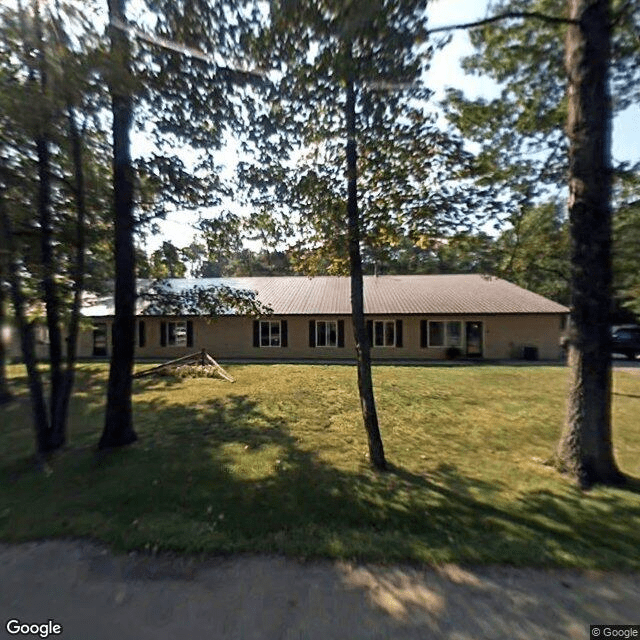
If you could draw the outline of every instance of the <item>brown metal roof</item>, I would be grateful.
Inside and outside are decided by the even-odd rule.
[[[499,278],[476,275],[405,275],[401,276],[364,276],[365,313],[370,315],[405,314],[471,314],[568,313],[568,308]],[[351,314],[349,277],[322,276],[318,277],[285,276],[278,277],[214,278],[170,280],[171,290],[176,291],[194,286],[209,287],[220,285],[256,291],[260,302],[271,307],[276,315],[316,315]],[[89,316],[113,315],[113,306],[102,301],[100,305],[85,307],[84,314]]]

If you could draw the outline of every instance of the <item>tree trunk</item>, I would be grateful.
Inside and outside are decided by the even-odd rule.
[[[75,178],[75,196],[77,213],[76,222],[76,252],[73,282],[74,294],[69,322],[67,341],[67,358],[60,400],[57,406],[58,413],[56,419],[58,424],[66,424],[70,399],[75,379],[75,367],[77,356],[77,346],[82,298],[84,288],[86,235],[85,231],[86,211],[86,199],[81,137],[77,127],[74,110],[70,105],[68,109],[69,129]]]
[[[115,314],[113,330],[113,344],[108,385],[105,425],[99,444],[100,449],[126,445],[135,441],[137,437],[133,428],[132,407],[132,382],[134,349],[136,288],[135,283],[134,216],[134,173],[130,152],[130,133],[133,117],[133,103],[131,95],[130,52],[126,34],[111,26],[111,48],[114,73],[117,67],[118,76],[112,78],[110,89],[112,99],[113,127],[113,187],[115,234]],[[125,9],[125,0],[109,0],[109,17],[123,20]]]
[[[383,471],[387,468],[382,440],[380,434],[372,382],[370,344],[365,324],[364,313],[362,264],[360,246],[360,225],[357,198],[357,167],[355,89],[351,79],[347,82],[346,105],[347,139],[346,152],[348,188],[347,208],[350,267],[352,317],[357,361],[358,385],[364,423],[368,438],[370,461],[375,468]]]
[[[20,337],[22,354],[26,368],[35,428],[37,457],[41,459],[49,451],[50,435],[49,422],[42,381],[37,365],[35,349],[35,340],[32,326],[27,320],[25,310],[25,301],[20,282],[20,267],[16,260],[13,244],[13,234],[4,201],[3,194],[0,192],[0,228],[9,254],[8,271],[12,302]]]
[[[49,115],[45,112],[38,123],[39,130],[36,140],[36,146],[38,170],[38,216],[40,228],[40,238],[41,260],[43,272],[42,279],[43,300],[45,305],[49,342],[50,376],[51,383],[50,398],[50,436],[49,449],[54,450],[64,445],[66,437],[64,424],[58,422],[58,404],[60,400],[63,384],[62,361],[62,340],[59,308],[55,280],[56,269],[54,256],[51,202],[51,165],[48,135],[49,125]],[[38,59],[40,79],[40,88],[43,104],[47,104],[48,78],[46,65],[45,46],[39,10],[39,3],[34,0],[33,6],[38,46]]]
[[[610,159],[611,137],[611,105],[608,82],[608,69],[611,53],[610,9],[608,0],[569,0],[570,17],[580,22],[569,27],[566,45],[566,66],[569,82],[568,94],[569,180],[569,210],[572,248],[571,275],[572,306],[569,363],[571,372],[567,416],[558,451],[559,462],[584,489],[595,483],[618,483],[624,480],[614,461],[611,436],[611,366],[609,325],[612,302],[611,289],[611,196],[612,174]]]
[[[0,273],[0,405],[6,404],[12,400],[12,395],[10,391],[7,378],[6,365],[7,355],[5,341],[5,326],[6,322],[5,305],[6,299],[4,277],[4,273]]]
[[[51,382],[50,397],[50,434],[49,449],[54,450],[62,446],[65,441],[65,425],[58,422],[58,405],[63,387],[61,333],[57,294],[56,293],[50,205],[50,168],[48,144],[46,138],[39,138],[36,143],[38,159],[39,184],[38,203],[41,257],[43,272],[42,284],[43,298],[45,305],[49,342],[50,378]]]

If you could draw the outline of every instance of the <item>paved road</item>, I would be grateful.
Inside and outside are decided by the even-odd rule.
[[[48,637],[70,640],[361,640],[446,638],[451,640],[588,639],[590,623],[640,623],[640,575],[503,568],[466,569],[453,566],[431,569],[324,562],[303,563],[276,557],[239,557],[205,560],[133,555],[116,557],[103,548],[84,542],[41,542],[16,546],[0,545],[0,610],[3,616],[1,637],[26,637],[7,634],[5,624],[11,618],[27,623],[44,623],[49,619],[63,626],[62,634]]]

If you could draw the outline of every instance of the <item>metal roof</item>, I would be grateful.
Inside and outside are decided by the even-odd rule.
[[[499,278],[473,274],[469,275],[416,275],[364,276],[365,313],[369,315],[440,314],[555,314],[568,312],[567,307]],[[259,301],[270,307],[275,315],[346,315],[351,313],[350,294],[350,281],[349,277],[325,276],[314,277],[299,276],[174,279],[165,281],[174,293],[194,286],[207,287],[226,286],[256,292]],[[92,317],[113,315],[113,300],[103,298],[85,306],[82,314]],[[138,281],[139,292],[149,285],[149,281]],[[138,314],[144,310],[144,302],[138,301]]]

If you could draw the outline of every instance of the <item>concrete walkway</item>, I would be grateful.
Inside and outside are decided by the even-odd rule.
[[[640,623],[640,574],[630,574],[502,568],[413,568],[326,562],[301,563],[284,558],[247,556],[202,560],[164,556],[154,558],[135,554],[117,557],[101,547],[85,542],[41,542],[16,546],[0,545],[0,610],[3,614],[1,638],[42,637],[9,635],[5,623],[12,618],[24,623],[45,623],[50,619],[62,626],[62,634],[48,637],[71,640],[300,640],[420,639],[443,638],[454,640],[588,639],[590,624],[604,623],[621,624]]]

